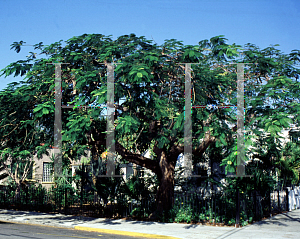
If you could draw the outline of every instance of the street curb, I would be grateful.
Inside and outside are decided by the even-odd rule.
[[[48,227],[52,228],[67,229],[73,230],[75,228],[71,226],[69,227],[48,225],[39,223],[22,222],[21,222],[9,220],[6,220],[0,219],[0,224],[1,222],[8,223],[19,224],[24,225],[35,226]]]
[[[77,230],[91,231],[96,232],[119,235],[135,237],[140,237],[158,239],[179,239],[181,238],[167,236],[154,234],[141,233],[135,232],[124,231],[114,230],[108,229],[94,228],[79,226],[75,226],[74,229]]]
[[[22,222],[15,221],[11,220],[0,220],[0,222],[17,224],[33,226],[39,226],[44,227],[57,228],[73,230],[89,231],[94,232],[104,233],[118,235],[144,238],[163,239],[180,239],[182,238],[167,236],[163,235],[151,234],[134,232],[115,230],[107,229],[95,228],[80,226],[75,226],[67,227],[59,226],[47,225],[38,223]]]

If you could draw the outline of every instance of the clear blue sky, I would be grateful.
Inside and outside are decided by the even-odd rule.
[[[112,0],[108,1],[96,0],[48,0],[32,0],[28,1],[20,0],[0,0],[0,27],[1,31],[0,44],[1,55],[0,60],[0,70],[10,63],[25,58],[29,51],[34,51],[31,46],[24,47],[18,54],[9,48],[14,41],[25,41],[29,46],[41,42],[47,45],[60,40],[66,40],[74,36],[96,33],[107,35],[113,35],[113,40],[121,35],[134,33],[138,36],[144,36],[149,39],[154,39],[158,44],[162,44],[165,39],[174,39],[182,40],[184,44],[197,44],[200,40],[207,39],[217,35],[225,35],[230,44],[235,43],[242,45],[252,43],[262,48],[267,47],[271,44],[280,44],[279,49],[286,53],[294,49],[300,49],[300,0],[294,0],[173,0]],[[8,83],[21,80],[21,77],[0,77],[0,89],[5,88]]]

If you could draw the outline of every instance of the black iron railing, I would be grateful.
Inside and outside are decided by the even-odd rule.
[[[155,195],[150,194],[143,198],[133,199],[124,193],[120,193],[114,198],[108,198],[106,201],[94,192],[82,192],[67,188],[60,188],[48,190],[41,187],[28,187],[22,188],[18,191],[12,188],[4,188],[0,189],[0,208],[38,211],[45,212],[57,212],[67,214],[100,217],[124,217],[133,216],[141,218],[147,218],[155,209]],[[240,192],[239,197],[239,214],[236,213],[236,199],[235,194],[210,191],[209,193],[199,192],[190,193],[180,192],[175,193],[173,211],[173,219],[178,222],[199,222],[222,223],[231,225],[235,223],[236,217],[239,216],[242,222],[248,222],[257,221],[272,214],[281,212],[288,211],[288,199],[286,190],[278,192],[276,191],[267,196],[263,197],[256,192],[252,192],[248,194]]]

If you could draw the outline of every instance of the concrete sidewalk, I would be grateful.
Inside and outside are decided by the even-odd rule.
[[[0,221],[19,223],[26,223],[30,224],[50,226],[72,228],[79,230],[95,231],[105,233],[126,235],[134,237],[155,238],[184,238],[189,239],[212,238],[216,239],[231,238],[274,238],[300,238],[300,210],[297,210],[283,214],[278,215],[263,221],[241,228],[208,226],[187,224],[167,223],[132,221],[120,219],[116,220],[98,218],[100,219],[64,215],[60,214],[49,214],[33,212],[6,210],[0,209]]]

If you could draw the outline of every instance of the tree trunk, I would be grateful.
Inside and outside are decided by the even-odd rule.
[[[17,203],[20,198],[21,183],[20,180],[17,179],[15,182],[16,182],[15,196],[14,199],[16,203]]]
[[[167,160],[167,158],[164,152],[162,152],[160,156],[159,169],[158,177],[159,183],[159,187],[157,191],[156,200],[156,210],[152,215],[151,213],[150,218],[154,219],[158,217],[156,216],[162,215],[162,213],[168,212],[174,205],[174,172],[176,160],[174,164],[174,162]]]
[[[170,210],[173,207],[174,203],[174,170],[171,169],[170,165],[167,166],[169,167],[165,167],[162,171],[163,174],[160,180],[159,188],[158,189],[156,199],[157,206],[157,210],[161,212],[162,211]]]
[[[139,165],[148,169],[155,173],[157,175],[159,182],[159,186],[156,197],[156,211],[150,215],[150,219],[155,219],[160,213],[169,211],[173,207],[174,203],[174,172],[177,159],[178,155],[184,152],[184,146],[177,144],[177,139],[171,139],[171,145],[167,155],[165,151],[157,147],[157,141],[152,151],[157,155],[157,160],[153,160],[145,157],[140,154],[133,153],[117,141],[115,143],[115,149],[117,153],[130,162]],[[87,135],[88,141],[90,146],[96,146],[96,145],[100,148],[101,145],[105,145],[105,141],[106,135],[98,130],[92,129]],[[193,150],[193,155],[200,157],[202,156],[208,146],[215,141],[215,138],[211,136],[208,131],[205,138],[198,147]]]

